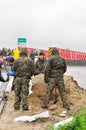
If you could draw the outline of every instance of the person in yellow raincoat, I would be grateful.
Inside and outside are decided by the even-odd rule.
[[[19,47],[17,48],[13,51],[13,57],[16,59],[20,57],[19,55],[20,51],[20,48]]]

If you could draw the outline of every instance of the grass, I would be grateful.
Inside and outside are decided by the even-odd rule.
[[[86,109],[84,109],[77,114],[73,116],[73,120],[70,122],[62,126],[58,126],[60,127],[56,129],[55,130],[86,130]],[[50,130],[54,130],[54,127],[54,125],[51,125],[50,128]]]

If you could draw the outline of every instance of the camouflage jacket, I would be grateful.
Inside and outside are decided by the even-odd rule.
[[[46,59],[42,60],[39,58],[36,62],[35,69],[36,73],[44,73],[45,69],[46,61]]]
[[[16,60],[15,61],[13,65],[13,69],[16,76],[17,77],[24,77],[31,78],[31,77],[34,73],[34,65],[32,61],[33,60],[31,60],[26,57],[22,58],[24,57],[22,57]]]
[[[47,82],[48,78],[55,78],[60,76],[64,76],[63,75],[66,71],[67,68],[65,59],[59,56],[59,55],[55,55],[53,56],[48,60],[45,68],[44,79],[47,83],[48,81]]]

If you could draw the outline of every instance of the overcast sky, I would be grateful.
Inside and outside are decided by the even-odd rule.
[[[8,47],[13,48],[17,47],[17,39],[21,37],[23,38],[23,37],[27,39],[27,45],[28,47],[32,47],[40,49],[48,49],[49,46],[55,46],[61,48],[66,48],[72,50],[81,51],[86,52],[86,0],[0,0],[0,47]]]

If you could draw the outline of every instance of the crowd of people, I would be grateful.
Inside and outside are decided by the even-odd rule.
[[[12,55],[13,51],[13,49],[7,48],[4,48],[0,49],[0,56],[3,56]]]
[[[59,52],[57,48],[52,48],[52,55],[49,59],[45,59],[43,50],[40,50],[38,54],[38,58],[36,62],[35,61],[35,54],[33,50],[28,57],[28,51],[24,48],[20,49],[18,48],[16,49],[11,51],[10,55],[14,56],[14,61],[11,56],[10,59],[12,60],[9,60],[11,65],[11,69],[14,73],[15,74],[14,77],[13,85],[14,85],[15,98],[14,107],[15,110],[19,110],[20,108],[20,103],[22,106],[22,110],[28,110],[28,102],[29,84],[30,80],[33,75],[44,74],[44,82],[47,83],[46,94],[44,102],[43,100],[42,108],[44,109],[48,109],[48,105],[50,101],[52,96],[53,90],[56,87],[58,89],[61,96],[61,99],[63,103],[63,107],[67,109],[68,110],[70,110],[70,107],[68,102],[67,101],[66,93],[65,88],[63,77],[65,72],[66,72],[67,68],[66,62],[65,59],[60,56],[59,57]],[[5,54],[6,52],[5,50],[3,54],[1,50],[1,52],[0,54],[6,57],[7,54]],[[15,50],[16,52],[17,59],[16,59],[14,54]],[[4,50],[6,49],[1,49]],[[1,65],[2,67],[2,64]]]

